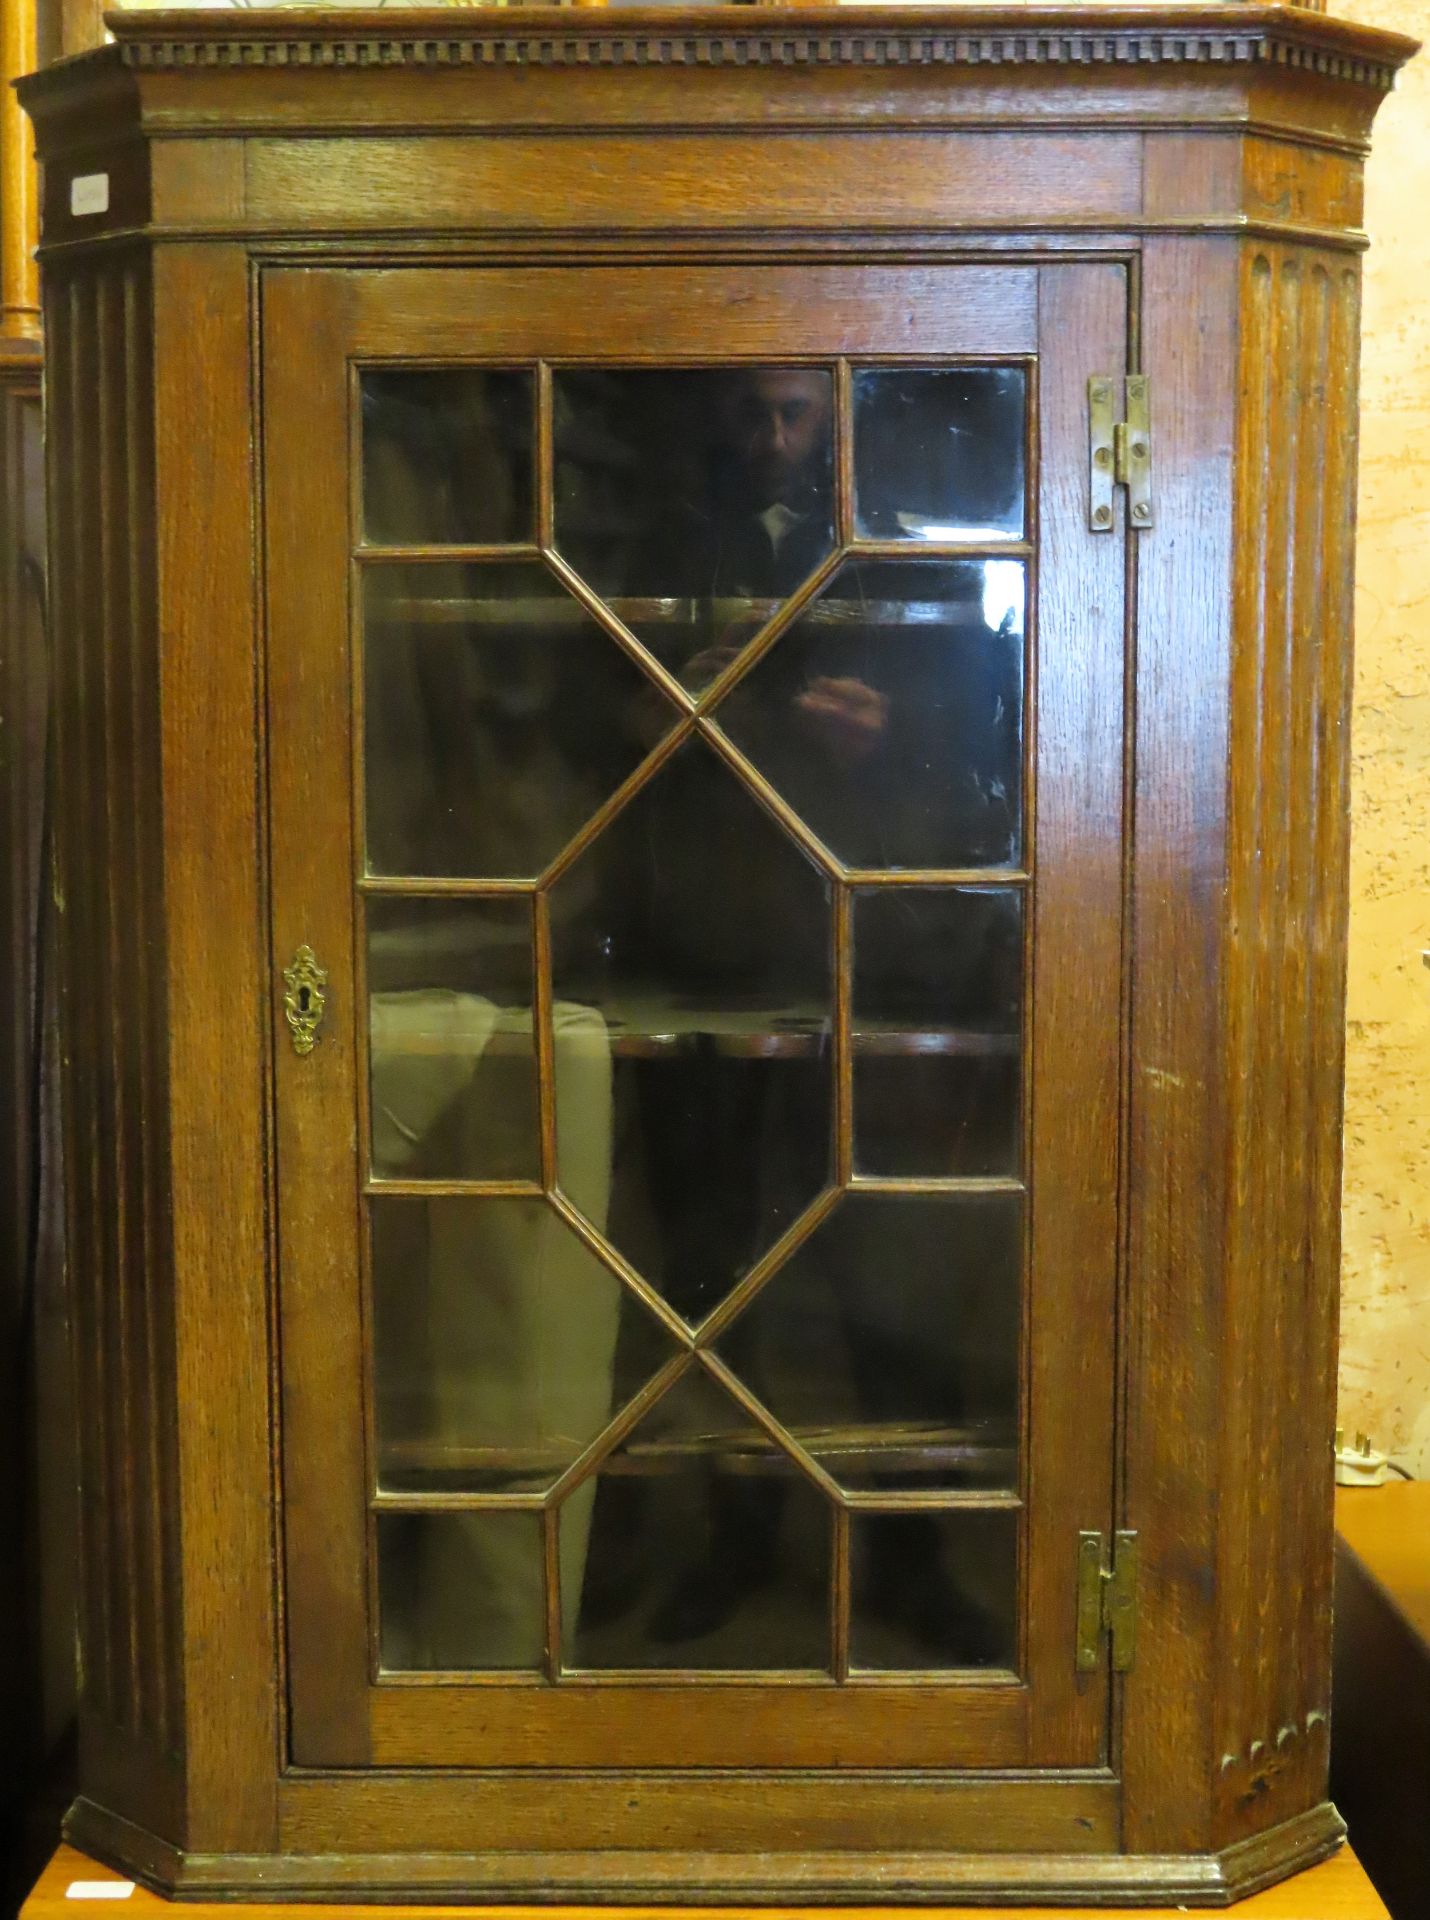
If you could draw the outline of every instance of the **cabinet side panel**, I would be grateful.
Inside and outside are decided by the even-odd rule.
[[[1234,1842],[1324,1797],[1328,1751],[1335,1333],[1337,1313],[1354,465],[1359,263],[1344,256],[1262,246],[1244,256],[1236,510],[1239,563],[1235,604],[1228,871],[1227,1080],[1229,1099],[1226,1302],[1227,1321],[1218,1598],[1223,1669],[1216,1692],[1219,1838]]]
[[[191,1852],[264,1851],[275,1840],[278,1727],[268,1313],[266,974],[261,961],[260,765],[249,270],[242,247],[173,247],[155,254],[155,318],[158,605],[163,638],[161,720],[168,952],[166,1006],[171,1062],[170,1108],[183,1571],[188,1807],[185,1844]]]
[[[147,424],[152,295],[143,258],[110,256],[102,265],[48,281],[47,333],[53,346],[47,371],[54,689],[56,890],[67,1202],[80,1476],[82,1772],[86,1791],[139,1824],[171,1832],[181,1818],[178,1759],[183,1709],[179,1637],[171,1244],[166,1226],[169,1178],[163,1119],[168,1069],[161,994],[165,965],[157,740],[157,658],[151,569],[152,465]]]
[[[1237,255],[1227,240],[1157,239],[1143,250],[1142,366],[1152,377],[1155,523],[1137,539],[1138,593],[1133,790],[1132,977],[1125,1514],[1140,1538],[1142,1631],[1122,1695],[1122,1750],[1126,1790],[1124,1842],[1132,1853],[1204,1849],[1210,1817],[1211,1682],[1216,1540],[1215,1438],[1219,1414],[1222,1250],[1219,1049],[1222,902],[1225,868],[1226,686],[1231,598],[1231,513]]]

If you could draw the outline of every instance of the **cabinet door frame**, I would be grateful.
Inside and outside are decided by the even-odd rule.
[[[284,1581],[292,1759],[305,1766],[751,1765],[751,1731],[763,1702],[774,1720],[755,1765],[950,1768],[1103,1767],[1109,1751],[1109,1677],[1074,1670],[1073,1629],[1077,1533],[1113,1527],[1121,1052],[1126,544],[1123,532],[1091,534],[1087,514],[1086,378],[1126,364],[1127,280],[1121,264],[909,265],[270,268],[262,276],[262,358]],[[1033,763],[1028,790],[1037,875],[1031,973],[1031,1239],[1024,1368],[1027,1533],[1022,1678],[758,1685],[682,1681],[434,1684],[418,1676],[372,1676],[364,1588],[370,1578],[364,1333],[354,1275],[360,1271],[353,931],[349,592],[353,455],[353,363],[602,357],[616,364],[839,358],[1036,362],[1040,439],[1032,493],[1039,583],[1029,694]],[[329,973],[329,1041],[298,1058],[282,1023],[282,970],[300,944],[313,946]]]

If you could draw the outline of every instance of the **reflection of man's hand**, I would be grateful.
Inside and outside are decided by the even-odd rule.
[[[793,701],[794,709],[806,726],[845,763],[858,763],[877,748],[888,724],[889,698],[853,677],[817,676]]]
[[[725,670],[741,651],[744,635],[739,641],[724,637],[694,655],[681,666],[679,676],[683,686],[694,695],[702,692]]]

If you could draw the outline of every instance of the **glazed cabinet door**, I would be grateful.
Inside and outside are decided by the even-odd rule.
[[[1125,367],[1125,277],[1116,265],[817,265],[271,269],[261,288],[284,1586],[293,1759],[305,1765],[1090,1768],[1107,1763],[1109,1682],[1074,1659],[1078,1533],[1114,1526],[1125,536],[1089,527],[1086,380]]]

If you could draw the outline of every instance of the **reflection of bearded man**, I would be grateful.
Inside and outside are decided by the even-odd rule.
[[[763,523],[777,555],[791,526],[822,505],[827,516],[828,457],[832,409],[830,376],[819,370],[763,369],[731,375],[722,385],[717,412],[720,440],[742,470],[747,506]],[[818,500],[820,480],[825,480],[826,500]]]
[[[717,403],[712,525],[702,531],[713,559],[713,594],[776,598],[796,589],[825,557],[833,543],[831,435],[833,383],[824,371],[784,368],[733,373],[722,382]],[[790,709],[798,731],[846,764],[856,764],[876,747],[889,717],[887,698],[858,677],[815,675],[791,696]],[[743,621],[687,663],[681,677],[694,688],[705,684],[725,668],[750,636],[750,623]]]

